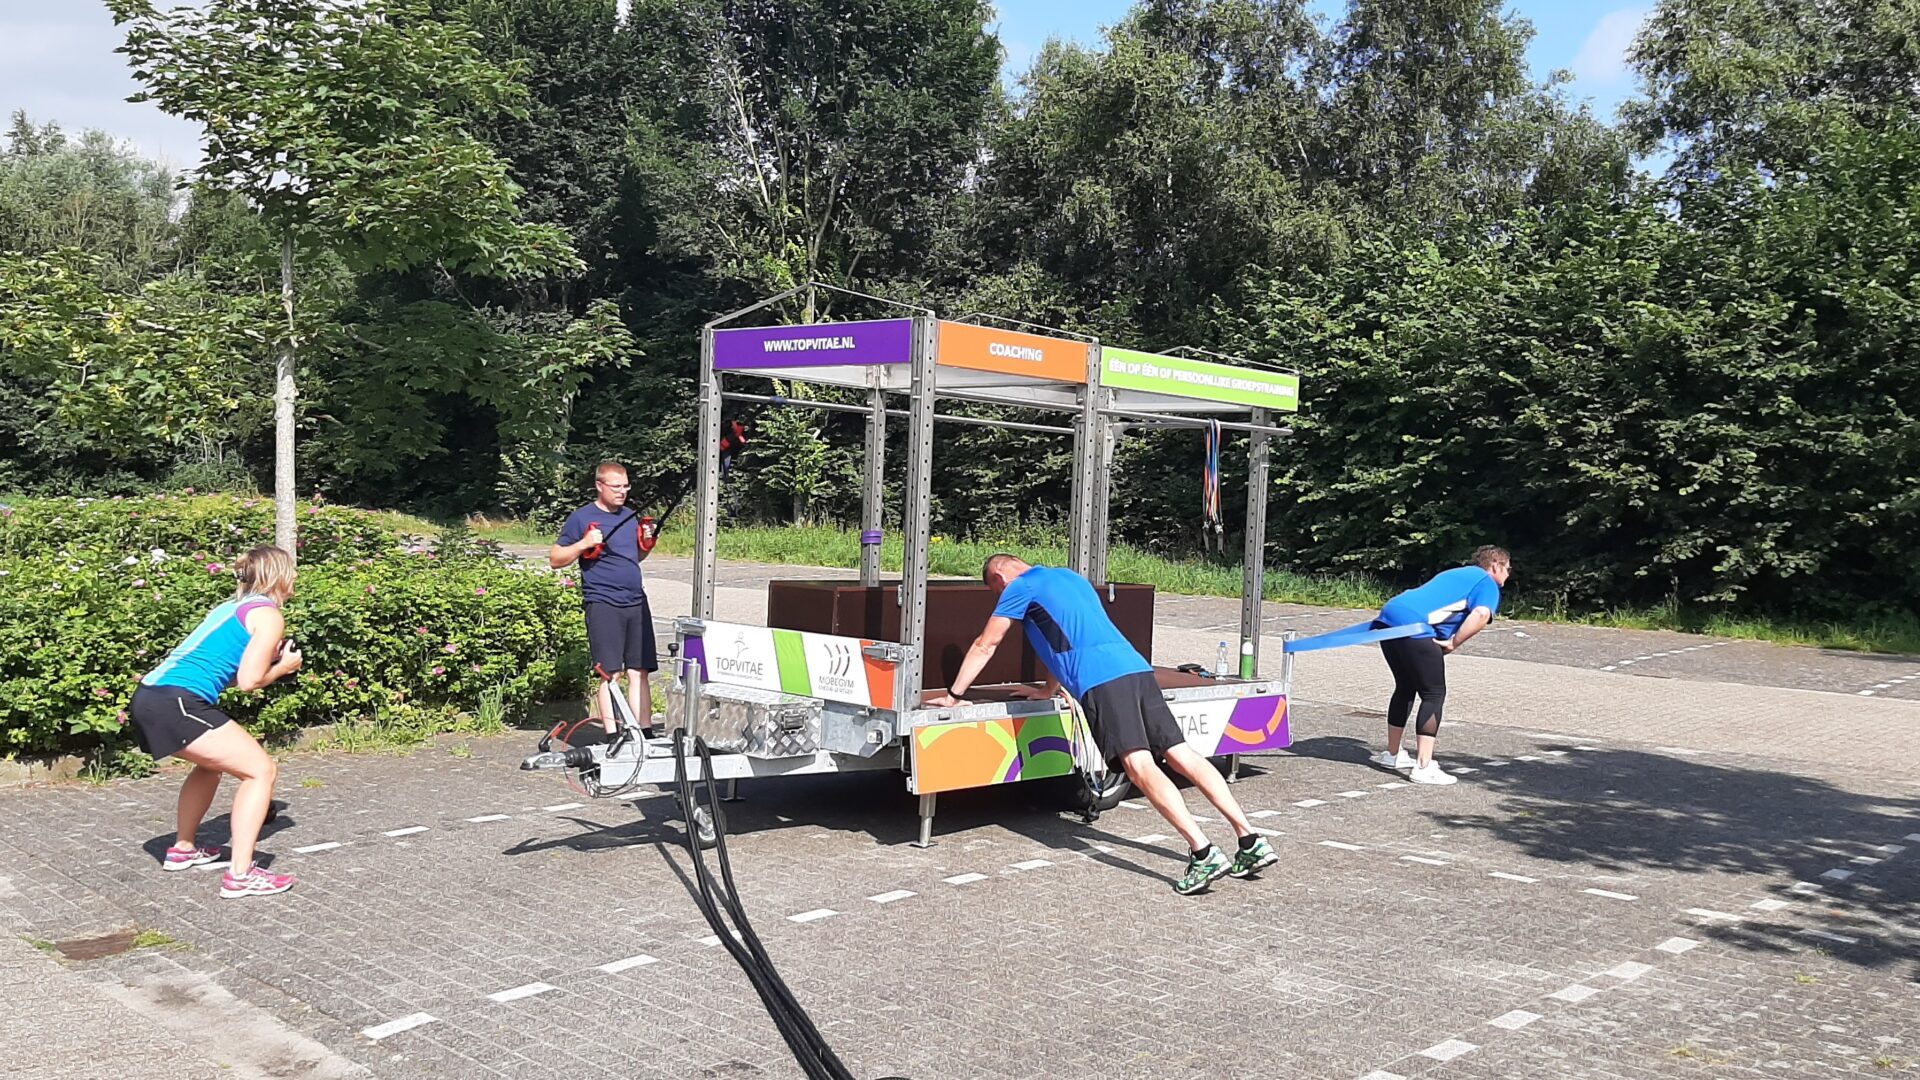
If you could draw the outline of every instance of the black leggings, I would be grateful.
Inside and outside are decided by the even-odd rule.
[[[1444,656],[1437,640],[1429,637],[1410,637],[1382,641],[1379,646],[1396,682],[1388,710],[1388,725],[1396,729],[1405,728],[1416,694],[1420,701],[1417,719],[1417,733],[1423,736],[1436,736],[1446,695]]]

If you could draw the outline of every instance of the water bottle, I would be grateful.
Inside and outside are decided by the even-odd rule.
[[[1227,641],[1221,640],[1218,645],[1215,673],[1217,677],[1227,677],[1232,672],[1229,663],[1229,646]]]

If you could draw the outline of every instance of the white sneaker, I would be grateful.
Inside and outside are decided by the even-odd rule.
[[[1431,763],[1424,768],[1415,767],[1408,773],[1407,778],[1410,782],[1431,785],[1449,785],[1457,783],[1457,777],[1446,773],[1436,764]]]
[[[1397,755],[1384,750],[1371,756],[1370,761],[1380,767],[1402,771],[1413,770],[1416,766],[1417,760],[1402,749]]]

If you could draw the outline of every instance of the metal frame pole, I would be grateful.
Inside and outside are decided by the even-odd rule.
[[[863,586],[872,587],[879,585],[881,569],[881,544],[866,542],[866,535],[879,533],[883,530],[884,476],[887,407],[884,392],[876,386],[869,391],[869,411],[866,421],[865,483],[863,492],[862,515],[863,537],[860,566],[860,581]]]
[[[1271,447],[1270,437],[1265,428],[1269,421],[1266,409],[1254,409],[1251,420],[1256,429],[1251,433],[1248,455],[1248,480],[1241,625],[1241,643],[1250,642],[1252,647],[1252,676],[1258,676],[1262,635],[1265,568],[1264,558]]]
[[[1101,348],[1096,340],[1088,346],[1087,383],[1080,391],[1080,412],[1074,423],[1073,469],[1070,506],[1068,568],[1084,575],[1090,574],[1092,558],[1093,506],[1095,498],[1094,486],[1098,471],[1098,432],[1101,425],[1099,380],[1101,365]]]
[[[901,608],[901,643],[911,650],[901,664],[896,685],[903,711],[918,704],[924,661],[926,634],[926,593],[929,571],[931,536],[931,513],[930,500],[936,394],[935,368],[937,323],[930,317],[916,315],[909,398],[909,444],[903,514],[903,568],[899,597]]]
[[[694,578],[692,601],[692,617],[703,620],[711,619],[715,611],[714,595],[717,566],[717,544],[719,467],[722,415],[722,376],[714,369],[714,329],[708,327],[701,330],[697,475],[697,498]]]
[[[1096,419],[1094,438],[1096,444],[1093,510],[1090,523],[1090,551],[1086,575],[1095,585],[1108,582],[1108,540],[1113,471],[1116,454],[1117,426],[1102,413]]]

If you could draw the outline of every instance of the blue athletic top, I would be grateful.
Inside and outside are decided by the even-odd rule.
[[[1500,586],[1485,569],[1477,566],[1465,566],[1443,571],[1422,585],[1393,597],[1382,609],[1379,619],[1392,627],[1422,622],[1432,626],[1434,639],[1450,639],[1472,609],[1484,606],[1497,615],[1501,597]]]
[[[234,681],[243,655],[252,638],[244,623],[245,616],[262,607],[278,608],[273,600],[263,595],[254,594],[227,601],[213,609],[190,635],[141,681],[146,685],[178,687],[189,691],[212,705]]]
[[[1021,621],[1027,640],[1049,672],[1077,699],[1095,687],[1125,675],[1152,671],[1151,666],[1113,624],[1093,587],[1080,574],[1066,569],[1034,566],[1014,579],[1001,593],[993,615]]]
[[[610,511],[603,509],[596,503],[589,503],[569,515],[558,537],[560,546],[569,546],[582,540],[596,521],[603,533],[603,550],[596,559],[580,558],[581,592],[583,602],[630,606],[646,603],[641,574],[637,513],[629,506]]]

